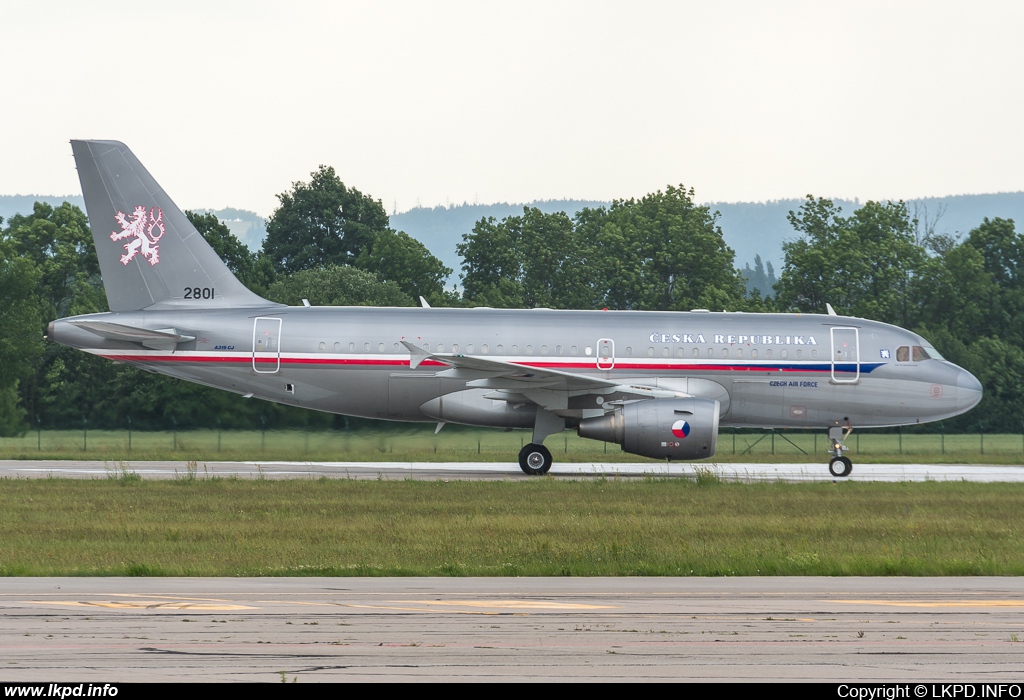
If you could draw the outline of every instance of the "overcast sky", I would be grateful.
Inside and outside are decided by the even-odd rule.
[[[1024,2],[493,2],[189,1],[185,2],[40,1],[5,4],[1,14],[0,194],[79,194],[69,143],[72,138],[116,139],[126,142],[181,207],[239,207],[270,215],[280,194],[322,163],[332,165],[346,183],[381,199],[388,210],[449,203],[569,198],[606,200],[639,196],[672,183],[694,187],[699,201],[753,201],[813,195],[870,199],[1024,190]]]

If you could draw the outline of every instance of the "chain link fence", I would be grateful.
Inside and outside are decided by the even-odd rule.
[[[0,458],[15,459],[35,458],[249,460],[304,461],[514,461],[521,447],[530,441],[529,430],[507,431],[450,426],[435,434],[433,425],[383,424],[334,429],[320,425],[303,428],[269,429],[264,424],[248,429],[226,429],[217,424],[206,428],[181,428],[172,417],[156,430],[151,424],[142,430],[127,421],[123,428],[92,428],[84,418],[79,425],[39,426],[20,437],[0,438]],[[846,442],[854,459],[872,460],[1020,461],[1024,464],[1024,434],[1007,434],[923,432],[916,427],[894,431],[855,431]],[[827,461],[828,438],[825,431],[759,431],[724,429],[719,433],[717,461]],[[570,431],[548,437],[545,443],[558,461],[632,461],[642,459],[622,452],[618,445],[582,439]]]

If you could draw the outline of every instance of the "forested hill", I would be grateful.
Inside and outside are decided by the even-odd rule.
[[[259,250],[266,235],[266,223],[262,216],[250,211],[227,208],[219,210],[199,209],[197,213],[212,213],[218,217],[241,242],[254,252]],[[84,199],[81,195],[52,196],[47,195],[0,195],[0,218],[7,222],[15,214],[28,215],[32,213],[34,203],[38,201],[57,207],[65,201],[85,211]]]
[[[585,207],[608,206],[607,202],[579,200],[548,200],[519,204],[465,204],[446,207],[419,207],[389,217],[392,228],[405,232],[422,243],[459,276],[462,266],[455,247],[480,219],[490,217],[500,220],[508,216],[523,214],[523,207],[535,207],[546,213],[563,211],[572,216]],[[719,221],[725,241],[736,253],[735,267],[753,266],[756,254],[778,271],[782,268],[782,242],[794,237],[795,233],[787,218],[788,211],[799,209],[804,199],[785,199],[760,203],[709,203],[709,208],[720,213]],[[935,233],[965,233],[977,227],[986,217],[1012,219],[1019,223],[1024,222],[1024,192],[926,198],[908,201],[910,213],[935,224]],[[266,232],[264,219],[255,213],[242,210],[207,210],[217,215],[251,251],[259,250]],[[15,213],[30,214],[34,201],[43,201],[55,206],[65,201],[84,209],[82,196],[0,195],[0,217],[7,221]],[[863,204],[854,200],[834,200],[847,216]]]
[[[510,216],[522,215],[524,207],[536,208],[545,213],[565,212],[571,217],[584,208],[607,206],[609,202],[577,200],[547,200],[520,204],[501,203],[491,204],[461,204],[447,207],[439,206],[431,208],[419,207],[390,216],[390,226],[396,230],[403,231],[421,242],[436,256],[454,271],[454,277],[458,279],[461,269],[461,261],[456,252],[456,245],[463,242],[463,235],[472,232],[474,225],[483,218],[492,217],[499,221]]]
[[[519,204],[506,203],[483,205],[465,204],[448,207],[416,208],[389,217],[393,229],[404,231],[421,242],[458,275],[462,264],[454,248],[481,218],[493,217],[499,220],[507,216],[522,214],[524,207],[535,207],[546,213],[564,211],[571,216],[584,207],[609,206],[608,202],[572,200],[550,200]],[[753,266],[756,254],[778,271],[782,268],[782,242],[794,237],[795,233],[787,218],[789,211],[798,209],[804,199],[785,199],[760,203],[709,203],[709,208],[720,213],[719,221],[725,241],[736,253],[735,267]],[[927,198],[908,201],[909,212],[914,216],[916,204],[918,217],[931,223],[938,217],[935,233],[965,233],[977,227],[986,217],[990,219],[998,217],[1024,222],[1024,192],[1004,193]],[[832,200],[848,215],[861,207],[862,201]]]
[[[43,202],[55,207],[66,201],[73,205],[85,210],[83,195],[66,195],[62,196],[50,195],[0,195],[0,217],[7,221],[16,214],[28,215],[32,213],[34,203],[38,201]]]

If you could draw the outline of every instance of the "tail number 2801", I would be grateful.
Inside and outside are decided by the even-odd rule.
[[[212,287],[186,287],[184,290],[184,299],[188,300],[209,299],[215,299],[215,289]]]

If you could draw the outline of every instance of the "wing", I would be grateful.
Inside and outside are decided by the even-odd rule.
[[[503,400],[513,403],[532,403],[551,411],[564,411],[570,408],[570,399],[587,395],[600,396],[604,399],[600,404],[655,398],[672,398],[689,395],[676,391],[626,383],[583,374],[505,362],[474,356],[438,353],[431,353],[403,340],[403,345],[411,352],[410,365],[414,370],[427,360],[449,367],[436,373],[440,377],[466,380],[466,387],[494,390],[487,398]]]

